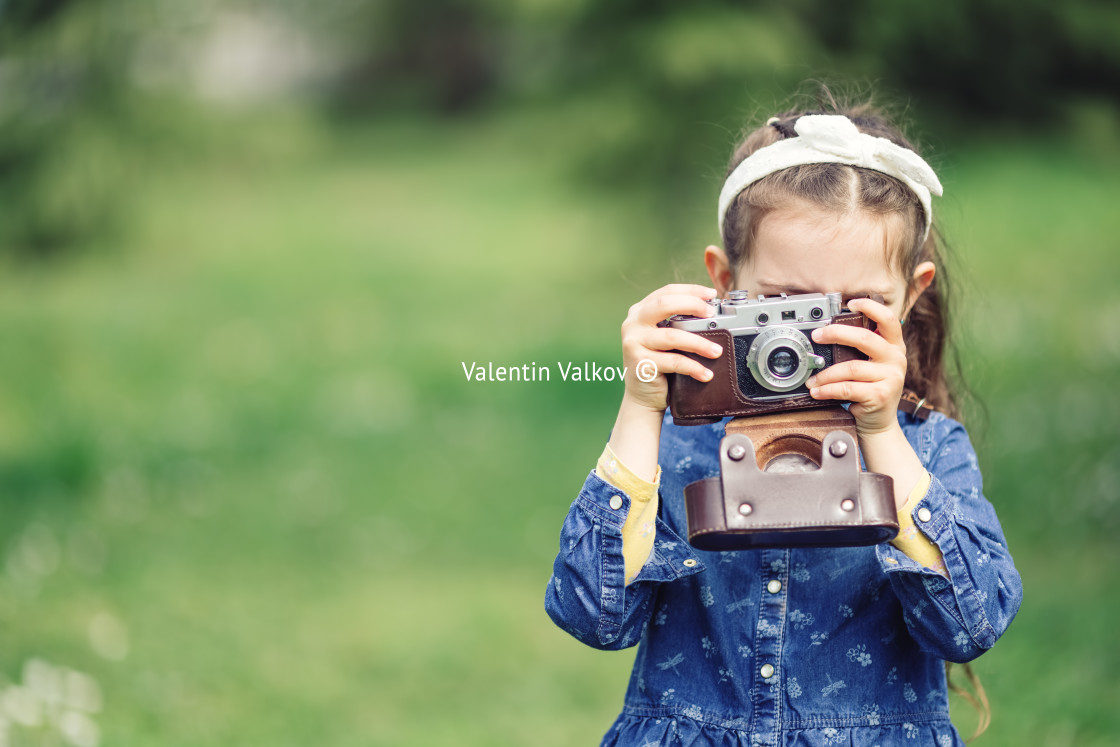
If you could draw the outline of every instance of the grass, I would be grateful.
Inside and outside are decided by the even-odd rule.
[[[562,745],[595,743],[618,711],[633,654],[587,650],[552,626],[541,607],[560,522],[609,429],[621,390],[615,383],[467,383],[461,362],[529,363],[618,362],[617,328],[628,306],[651,289],[676,278],[701,280],[698,250],[710,240],[709,194],[699,192],[668,217],[650,216],[653,195],[600,191],[572,180],[564,147],[579,135],[573,124],[513,115],[452,126],[416,120],[336,130],[297,116],[232,125],[189,158],[155,148],[129,197],[128,226],[119,243],[43,269],[8,266],[0,281],[0,540],[5,562],[0,581],[0,672],[15,683],[31,658],[87,673],[101,686],[103,707],[92,716],[105,744]],[[1117,562],[1120,320],[1116,168],[1053,142],[977,143],[951,155],[943,210],[971,293],[963,343],[972,380],[990,410],[990,425],[979,441],[987,494],[996,503],[1027,587],[1023,609],[1004,640],[976,664],[993,702],[995,723],[980,744],[1106,745],[1120,740],[1118,653],[1110,623],[1120,610]],[[11,732],[17,744],[57,744],[56,727],[16,722]],[[956,716],[966,732],[973,716],[958,702]]]

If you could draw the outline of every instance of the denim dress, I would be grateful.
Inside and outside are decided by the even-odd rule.
[[[964,745],[949,719],[944,661],[967,662],[994,645],[1018,610],[1023,589],[994,510],[984,497],[975,452],[962,425],[936,411],[925,422],[901,412],[898,417],[906,437],[933,479],[927,493],[912,509],[916,525],[942,552],[949,579],[924,567],[887,542],[871,547],[703,552],[687,543],[683,488],[690,482],[719,474],[718,447],[728,421],[703,426],[676,426],[666,414],[660,443],[660,509],[652,553],[632,584],[625,586],[621,532],[631,498],[591,472],[566,516],[544,606],[557,625],[590,647],[613,650],[639,645],[622,712],[603,739],[602,745],[860,745]]]

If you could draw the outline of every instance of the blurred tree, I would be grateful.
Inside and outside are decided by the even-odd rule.
[[[496,95],[542,88],[560,93],[585,92],[594,96],[621,86],[627,99],[667,116],[703,116],[729,100],[743,102],[743,91],[785,89],[791,82],[823,73],[849,79],[878,79],[890,89],[906,91],[958,116],[1023,116],[1062,106],[1072,94],[1114,98],[1120,86],[1120,5],[1102,0],[946,0],[940,3],[901,3],[890,0],[853,0],[845,4],[819,0],[700,0],[684,5],[663,0],[621,0],[612,3],[548,0],[381,0],[363,3],[331,1],[344,61],[338,92],[346,101],[378,109],[404,103],[462,112]],[[700,111],[680,108],[701,105]]]
[[[380,112],[405,108],[433,113],[462,115],[492,103],[546,101],[559,114],[582,106],[576,126],[549,134],[549,146],[567,149],[593,181],[611,186],[650,184],[664,197],[662,219],[670,224],[679,217],[678,196],[695,194],[697,180],[711,181],[740,126],[766,118],[765,108],[785,99],[806,78],[871,81],[888,94],[901,92],[917,101],[927,131],[948,124],[967,130],[1009,117],[1027,128],[1048,126],[1074,95],[1112,101],[1120,87],[1120,5],[1094,0],[1073,0],[1058,4],[1042,0],[955,0],[926,4],[871,0],[836,3],[825,0],[698,0],[685,4],[662,0],[620,0],[608,3],[573,0],[379,0],[375,2],[328,0],[314,9],[337,46],[343,72],[333,94],[349,111]]]
[[[161,15],[191,17],[188,35],[203,33],[200,16],[226,14],[239,8],[286,20],[312,43],[329,71],[302,102],[313,106],[323,95],[349,116],[394,111],[458,116],[496,103],[543,101],[555,111],[578,109],[577,125],[550,132],[594,180],[607,184],[648,182],[669,196],[692,193],[691,179],[712,179],[712,164],[722,161],[738,128],[806,79],[823,75],[844,80],[876,80],[888,91],[906,91],[930,110],[969,127],[980,118],[1012,117],[1028,127],[1045,125],[1075,96],[1114,104],[1120,85],[1120,5],[1102,0],[947,0],[937,4],[863,0],[840,4],[821,0],[696,0],[685,5],[664,0],[421,0],[237,0],[194,3],[189,0],[0,0],[0,194],[7,216],[0,224],[0,250],[43,256],[94,235],[113,221],[115,198],[126,182],[124,168],[137,122],[131,79],[165,77],[188,89],[196,48],[187,42],[170,51],[155,27]],[[280,67],[275,56],[265,72]]]
[[[128,61],[127,28],[121,17],[131,3],[114,0],[81,1],[73,0],[7,0],[0,3],[0,202],[4,207],[4,220],[0,221],[0,251],[27,256],[44,256],[59,252],[105,228],[113,213],[121,165],[117,143],[125,124],[125,69]]]
[[[692,193],[695,180],[708,178],[714,151],[725,157],[731,129],[742,127],[746,106],[775,99],[777,90],[791,88],[815,70],[807,61],[819,62],[818,48],[781,6],[755,3],[747,7],[722,0],[699,0],[686,6],[664,0],[600,3],[551,0],[437,0],[421,3],[393,0],[356,5],[338,0],[320,27],[337,29],[336,46],[343,58],[334,98],[350,112],[383,112],[405,107],[422,112],[462,115],[494,103],[547,103],[562,118],[565,110],[578,109],[570,127],[559,126],[542,135],[548,146],[570,152],[575,170],[603,186],[649,184],[671,204],[673,194]]]
[[[352,13],[349,6],[342,6],[342,18],[325,25],[328,34],[339,33],[356,47],[342,68],[334,86],[338,100],[350,109],[407,105],[429,106],[440,112],[453,113],[472,108],[501,83],[497,53],[503,45],[498,13],[483,3],[473,3],[469,0],[429,0],[423,3],[407,2],[370,3],[362,12]]]
[[[856,0],[842,4],[811,0],[794,0],[793,7],[810,32],[833,52],[872,74],[884,77],[900,89],[914,92],[964,118],[993,117],[1028,118],[1029,125],[1055,113],[1074,95],[1102,96],[1114,100],[1120,87],[1120,4],[1095,0],[1072,0],[1058,4],[1044,0],[944,0],[938,3],[900,3],[889,0]]]

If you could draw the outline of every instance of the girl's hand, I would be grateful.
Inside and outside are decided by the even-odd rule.
[[[709,317],[715,313],[705,301],[717,296],[717,290],[705,286],[689,284],[670,284],[656,290],[630,308],[627,316],[621,327],[623,357],[626,374],[624,401],[655,411],[664,411],[667,406],[668,383],[665,374],[670,373],[685,374],[705,383],[712,378],[712,372],[698,362],[675,351],[686,351],[717,359],[722,352],[722,347],[688,331],[656,326],[660,322],[675,314]],[[656,366],[658,374],[649,381],[641,381],[638,366],[642,360],[651,360]]]
[[[861,312],[878,324],[878,332],[844,325],[830,325],[814,330],[812,336],[814,341],[823,344],[837,343],[854,347],[868,356],[869,360],[855,360],[837,364],[819,371],[806,382],[814,399],[852,401],[849,411],[854,417],[860,438],[877,435],[898,427],[897,408],[903,390],[907,368],[906,349],[899,320],[893,309],[867,298],[850,300],[848,307],[853,311]]]

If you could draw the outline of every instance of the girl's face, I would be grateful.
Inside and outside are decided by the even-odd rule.
[[[773,210],[760,221],[752,254],[733,280],[724,252],[717,247],[708,247],[705,260],[714,284],[722,296],[732,289],[745,289],[752,295],[840,292],[846,302],[849,298],[878,294],[901,319],[933,279],[935,268],[931,262],[920,263],[914,274],[915,289],[907,296],[907,279],[896,273],[887,261],[898,240],[891,232],[902,230],[898,222],[868,213],[835,214],[805,203],[796,203],[790,207]]]

